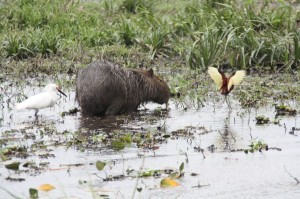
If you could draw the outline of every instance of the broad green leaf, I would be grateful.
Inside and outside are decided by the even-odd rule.
[[[30,199],[37,199],[38,197],[38,190],[33,188],[31,188],[29,189]]]
[[[182,170],[183,172],[184,166],[184,162],[182,162],[179,168],[181,174]]]
[[[143,177],[149,177],[153,175],[153,172],[151,171],[145,171],[141,173],[140,176]]]
[[[20,162],[14,162],[12,163],[4,166],[8,169],[13,170],[19,170],[19,168]]]
[[[106,163],[101,161],[97,161],[96,164],[96,168],[100,171],[102,171],[106,165]]]
[[[119,140],[116,140],[111,143],[112,148],[117,150],[121,150],[125,148],[125,144]]]

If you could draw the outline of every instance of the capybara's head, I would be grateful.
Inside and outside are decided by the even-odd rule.
[[[161,104],[167,103],[170,97],[170,90],[168,86],[165,81],[156,75],[154,73],[152,69],[151,69],[144,71],[140,71],[142,75],[145,80],[144,91],[141,91],[146,95],[145,97],[150,101],[152,101]]]

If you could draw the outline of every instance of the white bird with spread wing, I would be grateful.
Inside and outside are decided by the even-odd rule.
[[[35,110],[35,116],[36,116],[39,110],[40,109],[41,109],[54,106],[54,104],[58,101],[59,97],[59,96],[58,92],[62,94],[67,97],[66,94],[61,91],[59,87],[55,84],[49,84],[44,88],[44,92],[38,94],[31,97],[20,103],[16,104],[16,109],[18,110],[27,109],[31,109]]]

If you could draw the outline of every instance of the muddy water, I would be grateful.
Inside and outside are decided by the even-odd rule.
[[[78,105],[74,101],[74,87],[63,87],[63,91],[68,94],[67,98],[62,97],[55,107],[41,110],[37,119],[33,116],[34,112],[26,110],[17,112],[13,108],[13,104],[20,98],[41,92],[43,86],[51,81],[42,79],[34,80],[30,79],[25,83],[9,87],[7,82],[2,83],[0,88],[4,93],[2,101],[0,138],[8,137],[5,131],[27,129],[26,133],[30,133],[46,143],[54,139],[63,139],[62,136],[40,135],[38,130],[44,127],[54,128],[59,132],[67,131],[74,135],[79,128],[103,131],[156,132],[158,127],[166,133],[184,129],[194,134],[188,137],[179,136],[157,145],[159,147],[156,151],[138,148],[133,144],[120,152],[103,148],[79,150],[74,146],[69,148],[62,146],[52,146],[50,151],[55,157],[42,158],[36,155],[32,155],[25,159],[17,158],[0,163],[0,187],[4,188],[20,198],[29,198],[28,188],[37,188],[40,184],[48,183],[54,185],[56,189],[46,193],[38,193],[43,198],[96,198],[100,195],[105,195],[109,198],[143,198],[288,198],[300,198],[300,189],[296,182],[288,173],[300,180],[300,144],[299,131],[295,131],[295,136],[289,133],[293,127],[299,128],[299,116],[280,116],[280,124],[256,125],[255,116],[260,115],[268,116],[272,120],[276,119],[273,105],[256,109],[244,110],[236,103],[232,103],[232,110],[229,109],[226,103],[211,100],[206,102],[204,107],[197,110],[191,106],[184,105],[174,98],[171,102],[168,111],[156,111],[165,107],[153,104],[149,104],[138,113],[120,117],[94,118],[87,118],[81,117],[80,113],[62,117],[61,113]],[[114,181],[104,182],[102,177],[126,174],[126,169],[151,169],[178,168],[183,161],[185,176],[177,180],[181,185],[174,188],[160,188],[160,178],[151,177],[138,179],[134,177],[128,177]],[[4,165],[14,161],[44,163],[48,163],[47,167],[40,172],[34,171],[21,172],[26,168],[20,167],[20,171],[7,170]],[[252,140],[260,140],[269,145],[270,150],[246,154],[242,152],[233,152],[238,149],[247,149]],[[23,133],[16,133],[13,137],[17,140],[3,144],[2,148],[15,145],[22,146],[30,146],[30,139],[18,139]],[[106,161],[109,166],[105,167],[104,171],[98,171],[94,165],[97,160]],[[13,182],[6,180],[7,177],[16,178],[25,178],[23,182]],[[0,198],[13,198],[5,191],[0,189]],[[143,189],[140,193],[134,190],[136,186]],[[46,153],[41,148],[36,154]],[[213,144],[215,151],[207,149]],[[204,149],[203,154],[196,149]],[[297,104],[290,103],[294,108]]]

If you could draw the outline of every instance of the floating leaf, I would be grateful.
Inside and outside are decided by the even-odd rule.
[[[19,170],[19,168],[20,162],[14,162],[12,163],[4,166],[8,169],[13,170]]]
[[[266,124],[270,122],[270,119],[268,117],[262,116],[257,116],[256,118],[255,116],[256,122],[256,124]]]
[[[117,150],[121,150],[125,148],[125,144],[119,140],[116,140],[111,143],[112,148]]]
[[[160,185],[160,186],[165,188],[166,187],[174,187],[179,186],[179,183],[174,180],[170,178],[165,178],[161,180]]]
[[[100,171],[102,171],[106,165],[106,163],[105,162],[97,161],[96,164],[96,168]]]
[[[141,173],[140,176],[143,177],[148,177],[152,176],[153,172],[151,171],[145,171]]]
[[[140,177],[145,177],[156,176],[160,176],[161,174],[161,170],[149,170],[145,171],[144,170],[141,174],[140,172]]]
[[[46,191],[47,192],[52,190],[56,188],[50,184],[43,184],[39,186],[38,189],[42,191]]]
[[[33,188],[30,188],[29,190],[30,198],[33,199],[37,199],[38,197],[38,190]]]

